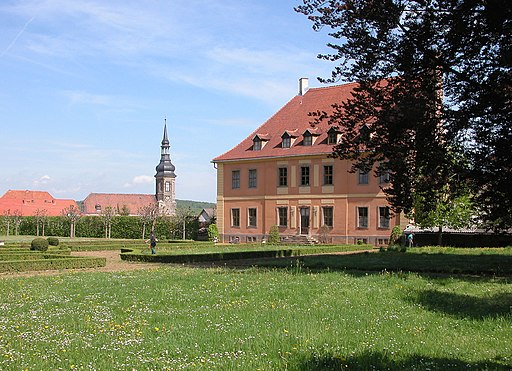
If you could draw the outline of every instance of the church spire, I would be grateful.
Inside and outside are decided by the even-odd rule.
[[[175,172],[175,166],[172,164],[170,156],[170,145],[167,133],[167,124],[165,118],[163,138],[161,144],[161,156],[159,164],[156,167],[156,199],[162,213],[168,215],[174,215],[176,210],[175,191],[175,180],[176,176]]]

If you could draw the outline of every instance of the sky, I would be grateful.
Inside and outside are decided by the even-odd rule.
[[[309,77],[311,87],[321,86],[316,77],[329,77],[333,65],[317,58],[318,53],[329,52],[327,31],[315,32],[305,16],[294,11],[299,1],[289,0],[133,0],[1,0],[0,6],[0,196],[10,189],[49,191],[54,197],[82,200],[90,193],[155,193],[155,167],[159,163],[163,126],[166,119],[171,149],[171,159],[176,168],[176,199],[216,202],[216,171],[210,160],[235,146],[298,93],[298,78]]]

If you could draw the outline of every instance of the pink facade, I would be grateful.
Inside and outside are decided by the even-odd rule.
[[[381,187],[386,187],[387,177],[376,177],[373,171],[367,174],[349,173],[350,163],[329,157],[334,144],[343,139],[341,133],[335,131],[324,122],[314,127],[310,125],[311,118],[307,113],[318,110],[330,111],[333,103],[338,103],[349,96],[355,84],[348,84],[334,87],[311,89],[296,96],[270,119],[231,150],[213,160],[217,168],[217,225],[223,241],[257,242],[267,238],[271,226],[278,225],[281,237],[303,235],[336,243],[354,243],[360,241],[377,245],[387,244],[393,225],[400,225],[400,217],[392,215]]]

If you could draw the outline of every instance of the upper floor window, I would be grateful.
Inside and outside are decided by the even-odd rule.
[[[385,170],[380,174],[379,179],[380,184],[385,184],[390,182],[390,178],[389,171]]]
[[[368,207],[357,207],[357,227],[360,228],[368,228]]]
[[[240,188],[240,170],[236,170],[232,171],[232,189],[235,189]]]
[[[303,145],[306,146],[312,146],[312,136],[310,132],[308,131],[306,131],[303,135]]]
[[[368,184],[369,180],[368,174],[370,173],[359,170],[358,175],[358,183],[361,184]]]
[[[251,227],[256,227],[257,225],[257,209],[255,208],[248,208],[248,226]]]
[[[329,206],[330,207],[322,207],[323,221],[323,225],[327,226],[328,227],[333,227],[333,207]]]
[[[165,192],[170,192],[170,182],[165,182]]]
[[[390,211],[389,207],[380,207],[378,208],[379,214],[379,228],[382,228],[389,229],[390,225]]]
[[[323,184],[326,185],[333,185],[333,165],[324,165],[324,169]]]
[[[278,225],[281,227],[287,227],[288,223],[288,208],[286,207],[279,207],[278,210]]]
[[[309,186],[310,184],[310,170],[309,166],[301,166],[301,180],[300,185],[303,186]]]
[[[278,170],[278,185],[284,187],[284,186],[288,186],[288,176],[287,167],[280,167]]]
[[[248,184],[249,188],[256,188],[257,184],[257,170],[255,169],[250,169],[249,172],[249,182]]]
[[[262,142],[260,138],[259,137],[255,137],[253,140],[253,149],[254,151],[258,151],[261,150],[262,146]]]

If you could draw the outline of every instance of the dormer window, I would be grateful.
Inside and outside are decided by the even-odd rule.
[[[334,129],[332,128],[328,131],[327,144],[337,144],[338,140],[338,132]]]
[[[256,134],[253,138],[253,143],[252,150],[254,151],[258,151],[262,149],[268,141],[270,138],[268,134]]]
[[[287,134],[285,133],[282,137],[282,148],[290,148],[291,146],[291,137]]]
[[[312,146],[312,144],[313,142],[311,133],[308,131],[306,131],[303,135],[303,145],[306,146]]]
[[[262,144],[261,140],[257,137],[253,139],[253,149],[254,151],[258,151],[261,150],[262,146]]]
[[[101,212],[101,206],[100,204],[96,204],[95,207],[95,211],[97,212]]]

